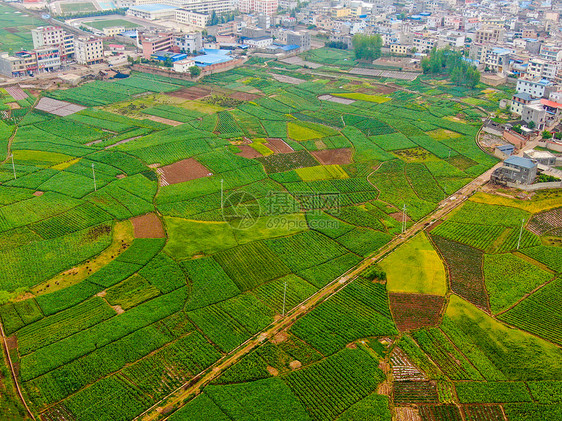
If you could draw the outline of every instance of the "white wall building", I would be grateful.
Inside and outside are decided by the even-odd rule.
[[[260,37],[256,38],[252,38],[244,40],[244,44],[247,45],[257,48],[265,48],[273,44],[273,39],[270,37]]]
[[[552,80],[556,78],[558,67],[556,63],[547,61],[542,59],[535,58],[530,60],[527,69],[527,73],[530,77],[537,78]]]
[[[80,64],[92,64],[97,63],[102,61],[104,52],[103,47],[103,43],[101,39],[93,38],[77,38],[75,41],[75,57],[76,61]]]
[[[128,15],[148,20],[167,19],[171,19],[175,18],[176,11],[177,7],[165,4],[146,4],[130,7],[127,11],[127,15]]]
[[[185,59],[173,63],[173,69],[175,72],[182,73],[188,73],[190,68],[194,66],[195,66],[195,62],[193,60],[189,59]]]
[[[31,30],[33,44],[35,49],[47,46],[55,46],[59,48],[60,54],[62,59],[72,56],[74,53],[74,35],[66,33],[61,27],[55,26],[49,26],[45,27],[38,27]]]
[[[202,28],[206,27],[207,24],[210,19],[210,15],[196,12],[183,9],[177,9],[175,12],[175,18],[176,22],[186,25],[190,25]]]
[[[517,93],[529,93],[532,97],[537,98],[547,97],[554,89],[554,88],[551,82],[546,80],[531,80],[520,78],[517,82],[516,89]]]

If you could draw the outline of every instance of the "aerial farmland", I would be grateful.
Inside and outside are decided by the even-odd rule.
[[[482,84],[472,88],[456,86],[444,79],[421,76],[413,80],[304,70],[301,65],[249,60],[244,66],[194,82],[132,71],[129,77],[49,90],[0,89],[0,291],[4,352],[0,383],[1,419],[63,421],[182,420],[554,420],[562,418],[562,318],[560,314],[562,258],[562,192],[547,189],[524,197],[513,189],[499,189],[486,184],[486,175],[500,161],[478,146],[477,138],[486,114],[498,106]],[[320,65],[350,66],[348,57],[325,47],[302,57]]]

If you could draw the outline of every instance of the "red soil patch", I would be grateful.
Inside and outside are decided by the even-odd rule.
[[[208,169],[193,158],[189,158],[157,169],[157,171],[160,175],[160,185],[164,186],[188,181],[212,175],[212,174]]]
[[[311,153],[321,164],[326,165],[335,165],[333,164],[344,165],[352,163],[352,158],[353,152],[351,148],[342,148],[340,149],[331,149],[315,151],[311,151]]]
[[[14,335],[13,335],[6,338],[6,344],[8,349],[11,350],[16,349],[18,344],[17,339],[18,338]]]
[[[165,238],[165,233],[161,222],[157,215],[153,213],[148,214],[136,217],[130,219],[133,225],[134,229],[134,234],[135,238]]]
[[[279,371],[275,368],[271,366],[267,366],[267,371],[273,376],[277,376],[279,375]]]
[[[286,143],[283,139],[277,138],[268,138],[266,143],[265,146],[272,150],[276,153],[289,153],[294,152],[293,148]]]
[[[251,147],[247,145],[237,145],[241,152],[237,153],[236,155],[246,158],[250,158],[250,159],[254,158],[263,157],[262,156],[258,151]]]
[[[42,191],[35,191],[33,194],[33,195],[38,197],[43,195],[45,193]]]
[[[202,98],[209,96],[211,92],[211,88],[204,86],[193,86],[191,87],[185,88],[177,91],[166,93],[166,95],[179,98],[190,100],[194,100]]]
[[[399,222],[402,222],[404,217],[403,212],[395,212],[387,215],[391,217],[394,219]],[[406,221],[411,221],[410,217],[406,214]]]
[[[7,27],[3,29],[12,34],[14,34],[20,32],[17,28],[13,27]]]
[[[281,332],[277,334],[276,334],[272,340],[270,341],[274,344],[277,345],[287,340],[288,338],[288,334],[285,332]]]
[[[441,296],[416,294],[389,293],[390,307],[392,313],[397,327],[400,331],[406,331],[416,329],[427,326],[436,326],[439,321],[439,316],[445,304],[445,298]]]
[[[297,360],[292,360],[294,361],[290,362],[289,367],[293,370],[294,370],[298,369],[302,367],[302,363],[301,362]]]
[[[261,96],[260,95],[244,92],[237,91],[232,93],[229,96],[234,99],[242,101],[252,101],[260,98]]]

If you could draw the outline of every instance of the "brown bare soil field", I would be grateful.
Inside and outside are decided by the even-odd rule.
[[[294,151],[292,147],[287,144],[283,139],[277,138],[267,138],[267,143],[265,143],[265,146],[272,150],[276,153],[290,153]]]
[[[157,169],[157,171],[160,175],[160,185],[164,186],[167,185],[175,184],[213,175],[208,169],[193,158],[189,158]]]
[[[404,216],[403,212],[394,212],[387,215],[389,216],[396,220],[396,221],[401,222],[403,221]],[[406,213],[406,221],[411,221],[411,219]]]
[[[421,421],[421,417],[419,415],[417,408],[407,407],[397,407],[395,408],[396,414],[396,420],[399,421]]]
[[[250,159],[254,158],[263,157],[262,156],[258,151],[251,147],[247,145],[237,145],[237,147],[242,151],[236,154],[237,155],[246,158],[250,158]]]
[[[154,121],[158,122],[172,126],[178,126],[184,123],[181,122],[161,117],[152,115],[146,115],[144,118]]]
[[[417,294],[389,293],[390,306],[396,325],[400,331],[406,331],[427,326],[436,326],[439,321],[439,316],[445,303],[445,298],[441,296]]]
[[[311,153],[321,164],[326,165],[331,165],[335,164],[344,165],[352,163],[352,158],[353,152],[351,148],[342,148],[340,149],[331,149],[315,151],[311,151]]]
[[[179,98],[190,100],[194,100],[202,98],[209,96],[211,92],[211,88],[204,86],[190,86],[192,87],[185,88],[177,91],[166,93],[166,95],[174,97]]]
[[[161,222],[157,215],[153,213],[149,213],[144,215],[131,218],[131,221],[133,225],[135,238],[165,238],[165,232]]]
[[[231,97],[230,98],[241,101],[253,101],[260,98],[261,96],[256,94],[245,92],[236,91],[228,95]]]

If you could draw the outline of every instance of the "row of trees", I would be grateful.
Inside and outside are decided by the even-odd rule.
[[[328,41],[330,42],[326,42],[325,45],[326,47],[339,49],[346,50],[348,49],[348,44],[342,41]]]
[[[223,13],[219,15],[213,10],[210,17],[209,22],[209,26],[212,26],[225,23],[232,21],[233,21],[237,14],[236,12],[229,12]]]
[[[383,43],[382,39],[379,35],[375,35],[355,34],[352,39],[352,43],[356,59],[362,60],[366,60],[370,61],[375,60],[381,57],[381,50]]]
[[[438,50],[434,48],[427,57],[423,58],[421,62],[422,69],[425,74],[447,74],[453,83],[460,86],[467,86],[473,88],[480,82],[480,74],[475,67],[465,60],[462,54],[448,49],[442,49]]]

